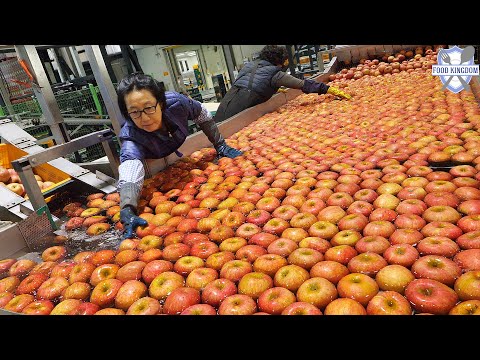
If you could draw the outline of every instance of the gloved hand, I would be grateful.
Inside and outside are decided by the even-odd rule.
[[[133,236],[134,232],[138,226],[147,226],[148,222],[144,219],[137,216],[134,212],[132,206],[125,206],[120,212],[120,220],[124,226],[125,229],[123,237],[125,238],[130,238]]]
[[[330,94],[341,97],[346,99],[350,99],[351,97],[350,95],[339,89],[335,87],[331,86],[330,86],[327,92],[329,94]]]

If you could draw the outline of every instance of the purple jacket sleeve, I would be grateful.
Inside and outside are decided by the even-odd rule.
[[[327,93],[329,86],[322,82],[317,82],[313,80],[307,79],[305,79],[301,90],[305,93],[314,93],[323,94]]]
[[[122,142],[120,153],[120,162],[122,163],[127,160],[136,160],[134,159],[142,160],[145,158],[144,151],[143,147],[139,144],[135,142],[126,140]]]

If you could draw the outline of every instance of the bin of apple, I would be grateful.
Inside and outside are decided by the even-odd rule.
[[[5,276],[0,282],[0,306],[8,310],[25,313],[66,314],[283,314],[288,315],[381,314],[480,314],[480,109],[472,93],[464,90],[457,94],[444,90],[439,79],[430,75],[429,67],[414,62],[435,61],[436,49],[421,49],[413,56],[412,67],[399,67],[379,74],[363,72],[361,76],[335,78],[335,82],[354,96],[349,101],[337,100],[331,95],[302,94],[276,111],[263,116],[227,139],[230,145],[243,151],[244,155],[234,159],[222,158],[213,164],[211,151],[200,151],[181,160],[145,182],[139,205],[139,214],[149,225],[137,228],[135,238],[123,240],[117,248],[81,252],[68,259],[64,257],[61,243],[43,251],[41,265],[24,260],[6,259],[0,262],[0,270]],[[91,194],[86,204],[74,203],[66,205],[67,229],[84,229],[93,235],[113,226],[120,230],[118,195]]]
[[[0,186],[4,186],[15,193],[20,196],[25,196],[26,194],[25,189],[17,172],[13,169],[7,168],[0,166]],[[44,181],[41,176],[34,174],[35,178],[40,189],[43,190],[55,185],[55,183],[50,181]]]

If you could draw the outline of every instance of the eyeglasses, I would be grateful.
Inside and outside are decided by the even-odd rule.
[[[158,102],[153,106],[146,107],[142,110],[138,110],[134,111],[128,113],[132,119],[135,119],[140,117],[142,113],[143,112],[148,115],[148,114],[152,114],[156,112],[156,108],[158,104]]]

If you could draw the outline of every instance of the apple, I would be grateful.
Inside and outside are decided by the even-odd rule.
[[[468,300],[459,303],[452,308],[449,313],[449,315],[480,315],[480,300]]]
[[[453,208],[449,206],[439,205],[441,206],[432,206],[425,210],[422,216],[428,223],[434,222],[449,222],[455,224],[461,219],[461,215]]]
[[[317,216],[318,219],[321,223],[321,221],[328,222],[333,224],[337,224],[347,213],[346,212],[342,207],[334,205],[335,206],[328,206],[320,211]],[[315,224],[311,226],[314,228]]]
[[[251,315],[255,313],[257,309],[257,305],[255,301],[250,297],[246,295],[240,294],[235,294],[228,296],[223,300],[219,306],[218,311],[218,315]]]
[[[330,242],[332,246],[345,245],[355,246],[356,242],[362,238],[362,236],[360,232],[353,230],[342,230],[334,235]]]
[[[123,310],[127,311],[130,306],[136,301],[141,298],[147,295],[147,286],[143,282],[136,280],[129,280],[122,284],[117,293],[115,297],[115,307]]]
[[[290,305],[296,302],[296,298],[293,292],[283,287],[274,287],[268,289],[261,294],[258,298],[258,307],[260,311],[265,312],[271,314],[280,314]]]
[[[401,200],[414,199],[422,200],[426,197],[427,193],[425,189],[423,187],[419,186],[407,186],[402,183],[402,187],[403,185],[405,187],[396,194],[397,198]]]
[[[13,293],[9,292],[0,292],[0,309],[4,307],[7,303],[15,297],[15,296]]]
[[[109,307],[114,304],[116,296],[123,283],[123,282],[117,279],[113,279],[109,279],[103,280],[94,287],[90,296],[90,302],[97,305],[102,308],[105,307]]]
[[[190,306],[181,312],[180,315],[217,315],[215,308],[210,305],[206,304],[197,304]]]
[[[126,312],[126,315],[156,315],[162,312],[162,306],[160,305],[159,301],[151,297],[146,296],[139,299],[132,303]],[[116,309],[124,313],[122,309]],[[109,312],[108,315],[115,315]],[[98,312],[95,314],[99,314]]]
[[[7,292],[15,293],[16,288],[17,288],[21,281],[19,277],[15,276],[9,276],[0,280],[0,293]]]
[[[232,210],[233,211],[239,212],[246,216],[247,214],[248,216],[249,212],[255,209],[255,205],[253,203],[249,202],[242,202],[244,201],[240,202],[233,207]],[[235,191],[240,190],[238,189],[231,191],[233,192],[229,195],[233,196]]]
[[[362,189],[358,191],[353,195],[354,200],[359,201],[363,201],[367,203],[373,204],[374,200],[378,197],[378,194],[372,189]]]
[[[396,229],[389,239],[392,245],[401,244],[409,244],[415,246],[418,242],[424,238],[423,234],[419,231],[415,229],[409,228],[402,228],[400,229]]]
[[[83,302],[83,303],[79,305],[73,313],[72,315],[93,315],[97,313],[100,309],[101,308],[97,305],[89,302]]]
[[[452,240],[446,237],[436,236],[427,237],[419,241],[416,248],[420,255],[438,255],[446,257],[451,258],[460,251],[460,247]]]
[[[456,242],[461,249],[480,249],[480,231],[472,231],[474,232],[469,232],[464,234],[460,236],[456,239]]]
[[[223,300],[228,297],[237,293],[237,288],[233,282],[227,279],[221,278],[213,281],[207,284],[204,288],[201,295],[202,303],[208,304],[216,308],[218,308]]]
[[[362,304],[355,300],[350,298],[337,298],[327,305],[324,311],[324,315],[367,315],[366,309]]]
[[[194,243],[208,241],[210,240],[208,236],[204,234],[195,232],[191,232],[193,233],[184,234],[181,241],[185,244],[191,247]],[[174,241],[176,242],[172,242],[172,243],[176,243],[179,241]]]
[[[66,260],[59,263],[53,267],[51,272],[50,275],[52,277],[60,276],[65,278],[68,279],[70,274],[73,269],[75,265],[75,263],[71,260]]]
[[[417,259],[419,258],[419,254],[416,248],[409,244],[395,244],[386,249],[383,255],[384,259],[389,263],[387,264],[392,264],[401,265],[410,268]]]
[[[48,276],[42,273],[39,273],[35,274],[31,274],[24,278],[20,283],[16,289],[15,294],[17,295],[26,294],[30,294],[34,295],[42,284],[48,279]]]
[[[21,313],[23,314],[32,315],[49,315],[55,306],[52,301],[48,300],[38,300],[31,303],[24,308],[23,309]]]
[[[395,220],[394,225],[399,229],[410,229],[419,230],[423,228],[426,224],[426,220],[421,217],[418,215],[410,213],[411,214],[404,214],[398,215],[396,219]]]
[[[199,258],[203,259],[207,259],[210,255],[215,253],[219,251],[219,246],[213,242],[211,241],[207,241],[201,240],[194,243],[193,244],[190,249],[190,255],[199,257]]]
[[[11,276],[15,276],[21,279],[25,277],[37,264],[35,261],[28,259],[19,259],[12,265],[10,267],[8,271],[8,275]]]
[[[322,315],[322,312],[315,306],[311,304],[310,303],[297,301],[293,303],[288,306],[282,311],[281,315]]]
[[[49,261],[45,261],[47,262],[42,262],[37,264],[29,273],[29,275],[40,273],[44,274],[48,277],[51,273],[53,269],[57,264],[57,262]]]
[[[355,273],[360,273],[368,275],[373,277],[384,267],[388,265],[387,261],[380,255],[376,253],[372,252],[365,252],[359,254],[354,257],[347,263],[347,267],[350,272]]]
[[[173,270],[173,265],[170,261],[162,260],[157,259],[147,263],[142,271],[142,279],[148,286],[152,282],[155,277],[164,272]]]
[[[63,299],[74,299],[81,300],[85,301],[89,299],[91,291],[91,285],[87,283],[83,282],[74,282],[66,288],[64,290],[62,294],[61,294]]]
[[[137,260],[140,254],[140,251],[136,250],[126,249],[128,250],[123,250],[117,253],[114,260],[114,263],[120,266],[122,266],[130,262]]]
[[[183,276],[187,276],[192,270],[203,267],[204,265],[204,260],[196,256],[184,256],[177,260],[173,266],[173,270],[177,273]]]
[[[159,249],[155,248],[151,249],[139,254],[138,260],[143,262],[148,263],[155,260],[161,259],[163,256],[163,251]]]
[[[388,265],[379,270],[376,275],[375,279],[380,289],[384,291],[394,291],[403,295],[406,287],[409,283],[415,279],[415,277],[409,269],[401,265],[397,265]]]
[[[208,283],[212,282],[218,278],[218,272],[214,269],[206,267],[200,267],[202,268],[197,268],[191,271],[188,275],[186,279],[186,286],[202,291]]]
[[[205,266],[212,268],[218,271],[222,268],[224,264],[236,258],[233,252],[227,251],[219,251],[221,252],[214,253],[209,256],[205,261]]]
[[[50,315],[74,315],[83,302],[79,300],[75,299],[67,299],[60,302],[54,307],[50,313]]]
[[[63,259],[67,254],[67,249],[63,246],[53,246],[48,248],[43,251],[41,256],[43,261],[59,261]]]
[[[359,213],[355,214],[351,214],[347,215],[341,219],[339,220],[337,225],[340,231],[347,230],[362,231],[369,222],[368,218],[364,215]]]
[[[51,300],[53,301],[61,296],[65,289],[69,288],[69,284],[68,280],[62,277],[51,277],[44,281],[41,285],[36,292],[36,298],[43,300]]]
[[[283,287],[291,291],[296,292],[297,290],[304,281],[310,278],[309,272],[303,268],[297,265],[286,265],[277,270],[274,276],[274,285],[278,287]]]
[[[185,233],[181,232],[174,232],[165,236],[163,240],[164,240],[162,245],[165,247],[169,245],[182,242],[186,235]],[[215,225],[216,226],[220,225],[219,224]],[[209,228],[208,232],[210,230]],[[214,220],[217,221],[219,220]]]
[[[17,260],[12,258],[8,259],[0,260],[0,275],[8,272],[10,268]]]
[[[185,287],[181,287],[172,291],[167,297],[165,301],[163,309],[163,313],[172,315],[179,314],[190,306],[200,303],[200,292],[193,288]]]
[[[248,241],[248,244],[257,245],[262,246],[260,247],[266,248],[274,241],[279,238],[276,235],[264,232],[254,234]]]
[[[147,235],[142,238],[139,242],[137,246],[137,249],[141,251],[146,251],[153,248],[159,248],[161,247],[163,243],[163,239],[161,237],[154,235]]]
[[[378,293],[379,287],[375,280],[369,276],[364,274],[358,273],[350,273],[342,278],[337,284],[337,290],[340,297],[349,298],[357,301],[364,306],[367,306],[368,302]]]
[[[83,218],[87,218],[93,216],[98,215],[103,211],[104,211],[103,209],[96,207],[93,207],[85,209],[78,215]]]
[[[350,260],[358,254],[358,253],[352,246],[348,245],[340,245],[329,248],[325,253],[324,258],[325,260],[338,262],[346,266]]]
[[[144,268],[147,264],[141,261],[133,261],[131,262],[126,264],[118,269],[116,276],[116,279],[120,280],[122,283],[127,281],[130,280],[140,280],[142,277],[142,272]]]
[[[82,224],[82,227],[87,228],[94,224],[99,223],[104,223],[108,221],[108,217],[107,216],[99,215],[95,215],[97,216],[92,216],[85,219]]]
[[[169,271],[165,271],[156,276],[150,284],[148,289],[150,298],[151,297],[158,300],[163,300],[175,289],[184,286],[184,277],[175,272]]]
[[[398,215],[396,211],[390,209],[384,208],[377,208],[370,213],[369,220],[370,222],[379,221],[385,221],[392,222],[396,219],[397,215]]]
[[[225,263],[220,270],[220,277],[230,280],[233,282],[237,282],[246,274],[252,272],[253,268],[249,262],[242,260],[232,260]]]
[[[441,282],[431,279],[427,279],[416,279],[409,283],[405,291],[405,296],[416,312],[425,313],[429,313],[437,315],[443,315],[448,314],[451,309],[455,306],[459,298],[454,290]]]
[[[91,262],[96,266],[98,266],[109,263],[113,263],[116,255],[116,251],[109,249],[104,249],[98,251],[94,253],[91,259]]]
[[[273,282],[272,278],[268,275],[264,273],[260,272],[252,272],[244,275],[240,280],[238,284],[238,293],[250,296],[252,299],[257,300],[260,295],[266,290],[273,287]]]
[[[267,248],[267,252],[271,254],[274,254],[279,255],[285,257],[289,256],[294,250],[298,248],[298,244],[294,241],[290,239],[283,238],[279,238],[271,243]]]
[[[166,260],[174,262],[181,258],[182,257],[188,255],[190,252],[190,246],[187,245],[183,243],[175,243],[167,246],[163,249],[163,256],[164,260]]]
[[[369,302],[366,308],[367,315],[412,315],[412,309],[409,303],[402,294],[395,291],[381,291],[373,297]]]
[[[298,301],[310,303],[312,304],[321,310],[324,310],[327,305],[332,301],[337,298],[338,294],[335,285],[328,280],[322,277],[312,277],[304,282],[298,289],[296,295]]]
[[[463,201],[457,206],[457,210],[461,213],[467,215],[473,215],[480,214],[480,200],[476,199],[478,200],[469,200]]]
[[[457,253],[453,259],[455,263],[459,265],[463,272],[473,270],[480,270],[480,249],[469,249],[467,250],[463,250]]]
[[[465,233],[473,231],[479,231],[480,229],[480,214],[475,214],[471,215],[465,216],[459,219],[457,223],[456,223],[459,228]]]
[[[322,253],[316,250],[308,248],[299,248],[291,252],[287,259],[289,264],[297,265],[309,271],[314,265],[320,261],[322,261],[324,257]]]
[[[68,279],[70,284],[72,284],[76,282],[89,282],[90,279],[93,272],[96,268],[96,267],[93,263],[87,262],[82,262],[76,264],[71,271]]]
[[[427,208],[427,204],[421,200],[417,199],[409,199],[401,201],[395,210],[398,214],[409,214],[422,215]],[[428,196],[429,195],[427,195],[426,200]]]
[[[7,188],[13,192],[20,196],[24,196],[25,194],[25,189],[23,185],[19,183],[15,182],[14,182],[7,184],[6,187]]]
[[[428,255],[420,257],[411,267],[411,270],[416,278],[423,278],[436,280],[449,286],[453,286],[454,282],[461,274],[462,270],[456,262],[445,257],[436,255]]]
[[[480,270],[471,270],[473,271],[468,271],[463,274],[456,280],[454,285],[454,289],[460,300],[464,301],[469,300],[480,300],[480,292],[479,288],[480,280]]]
[[[358,240],[355,244],[355,249],[360,253],[369,252],[373,252],[382,255],[385,251],[390,245],[390,242],[385,238],[381,236],[367,236]]]
[[[78,253],[73,257],[73,261],[77,264],[85,262],[91,262],[92,258],[95,253],[94,251],[83,251]]]

